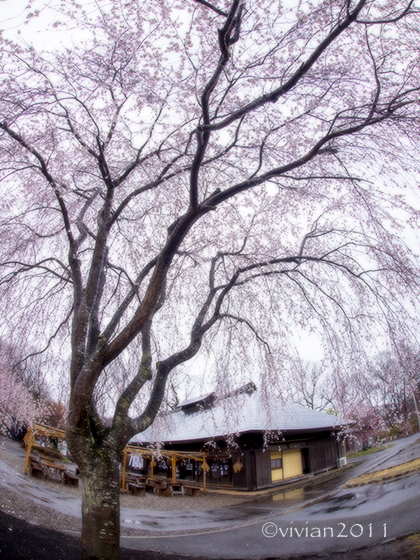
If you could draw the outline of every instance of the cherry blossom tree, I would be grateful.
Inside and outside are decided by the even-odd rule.
[[[376,357],[366,375],[365,392],[370,401],[379,411],[388,429],[394,427],[406,432],[409,428],[409,421],[414,409],[414,403],[413,398],[416,392],[420,378],[419,361],[419,355],[405,344],[400,342],[393,353],[385,351]]]
[[[27,347],[22,351],[1,339],[0,344],[0,363],[1,377],[0,386],[1,390],[0,403],[0,432],[18,436],[22,436],[26,428],[31,426],[35,422],[45,422],[56,427],[62,422],[65,415],[66,405],[53,399],[50,385],[47,378],[48,366],[43,355],[39,355],[34,350],[32,358]]]
[[[3,362],[13,372],[13,376],[28,389],[33,398],[46,401],[50,398],[50,382],[48,379],[48,362],[46,357],[42,352],[40,355],[35,347],[30,349],[27,344],[22,347],[15,346],[2,339],[0,342],[0,355]]]
[[[355,440],[362,445],[362,450],[367,450],[369,445],[372,445],[372,441],[376,443],[379,434],[387,427],[383,417],[378,409],[372,406],[370,402],[362,399],[356,404],[351,404],[347,410],[347,418],[350,422],[346,431],[345,437],[350,444]],[[360,448],[356,448],[358,451]]]
[[[167,378],[200,352],[211,352],[220,359],[219,380],[225,384],[241,370],[261,375],[265,394],[288,367],[294,329],[321,334],[332,361],[349,363],[379,338],[403,332],[407,340],[413,336],[417,310],[418,269],[407,231],[418,226],[415,193],[419,131],[419,13],[414,0],[323,0],[291,3],[289,8],[273,0],[153,0],[147,4],[118,0],[106,5],[57,1],[54,28],[77,26],[79,35],[72,45],[43,51],[3,39],[1,52],[0,145],[2,206],[0,212],[2,313],[15,340],[38,345],[38,351],[68,353],[70,394],[66,433],[69,450],[79,466],[83,485],[83,558],[119,559],[119,458],[129,438],[151,425],[164,397]],[[109,383],[115,398],[111,425],[104,423],[98,413],[98,389]]]
[[[1,355],[0,360],[0,433],[6,434],[10,430],[15,430],[21,426],[30,426],[36,421],[43,421],[49,412],[48,402],[41,396],[36,398],[25,384],[18,376],[9,363]]]
[[[346,437],[360,439],[365,448],[371,435],[375,438],[408,433],[414,428],[418,427],[415,398],[418,388],[420,377],[419,351],[396,339],[392,350],[383,351],[376,355],[360,362],[352,370],[345,372],[331,370],[326,363],[296,364],[294,374],[290,378],[290,392],[292,399],[311,408],[324,408],[328,407],[342,418],[353,422],[348,428]]]

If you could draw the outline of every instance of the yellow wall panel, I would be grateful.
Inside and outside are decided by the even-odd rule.
[[[271,470],[271,476],[272,482],[276,482],[282,480],[283,478],[283,470],[281,466],[280,468],[276,468]],[[280,451],[278,452],[274,452],[270,453],[270,459],[271,461],[279,459],[282,459],[282,452]]]
[[[271,472],[272,482],[275,482],[283,479],[283,469],[281,468],[279,469],[273,469]]]
[[[300,449],[296,450],[283,451],[283,468],[284,478],[287,478],[302,475],[303,471],[301,451]]]

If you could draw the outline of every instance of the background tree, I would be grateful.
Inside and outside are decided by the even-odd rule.
[[[383,351],[358,363],[350,370],[343,370],[339,364],[334,372],[327,360],[316,363],[295,363],[293,371],[288,380],[289,384],[288,392],[293,401],[308,407],[322,409],[336,414],[340,417],[355,422],[348,430],[350,440],[357,438],[365,448],[370,441],[410,433],[419,429],[414,398],[417,397],[420,371],[418,350],[409,347],[406,343],[395,341],[392,350]]]
[[[372,360],[371,369],[367,372],[364,393],[382,417],[387,430],[394,428],[394,433],[405,433],[418,425],[416,420],[413,416],[415,408],[413,400],[417,390],[420,375],[419,362],[419,354],[400,342],[392,352],[384,352],[378,355],[375,361]]]
[[[43,354],[39,354],[35,351],[31,352],[27,349],[19,349],[4,341],[0,341],[1,385],[2,389],[0,409],[0,432],[10,434],[14,437],[23,437],[27,428],[37,421],[59,428],[64,429],[68,408],[63,399],[57,396],[51,376],[51,365]]]
[[[417,310],[418,268],[405,242],[407,227],[416,227],[418,218],[410,189],[418,173],[417,154],[419,111],[418,11],[413,0],[356,0],[298,2],[288,10],[272,0],[154,1],[147,4],[119,1],[106,6],[57,2],[55,27],[76,25],[83,40],[47,53],[3,39],[1,52],[0,145],[2,204],[0,211],[2,313],[15,342],[37,344],[40,351],[68,353],[71,364],[67,441],[83,480],[83,558],[119,558],[119,458],[128,438],[151,425],[163,400],[167,376],[206,347],[222,355],[218,376],[223,386],[241,370],[262,374],[262,391],[269,397],[271,384],[287,368],[295,329],[323,333],[330,360],[348,365],[370,345],[401,328],[409,340]],[[115,397],[111,426],[98,415],[98,388],[110,383]],[[131,417],[129,413],[138,394],[143,411]]]
[[[22,348],[17,347],[9,343],[4,340],[0,340],[0,356],[9,369],[13,371],[14,377],[26,387],[35,400],[42,399],[47,400],[50,396],[51,382],[48,378],[49,369],[48,368],[48,362],[46,358],[43,354],[39,354],[35,348],[30,349],[27,344]]]
[[[10,433],[19,436],[24,428],[30,426],[36,421],[44,421],[50,413],[50,407],[43,395],[34,395],[12,367],[10,363],[5,360],[4,356],[0,356],[0,433],[5,434]]]
[[[296,403],[311,409],[322,411],[330,409],[333,409],[335,392],[334,383],[328,370],[328,365],[322,363],[297,361],[291,373],[288,378],[288,396]]]

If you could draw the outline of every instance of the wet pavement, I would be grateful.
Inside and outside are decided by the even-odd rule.
[[[347,550],[375,544],[420,530],[420,473],[391,482],[371,484],[357,488],[343,488],[346,482],[362,474],[388,468],[420,457],[420,434],[397,441],[385,450],[366,457],[354,466],[332,479],[303,488],[285,489],[271,495],[258,498],[244,504],[211,510],[192,510],[172,512],[150,511],[121,508],[121,526],[137,530],[136,536],[122,538],[122,546],[144,550],[151,550],[195,556],[234,558],[279,558],[297,554]],[[33,501],[61,512],[80,517],[81,506],[80,499],[64,494],[57,490],[38,485],[35,481],[10,469],[4,462],[0,461],[0,485],[6,486]]]
[[[325,554],[333,552],[343,552],[382,543],[402,535],[419,530],[419,499],[420,475],[391,483],[393,490],[382,492],[381,488],[366,487],[360,492],[343,492],[326,501],[293,512],[280,514],[274,511],[270,516],[241,524],[235,527],[230,526],[196,534],[148,536],[136,537],[122,539],[123,546],[142,550],[150,550],[196,557],[215,558],[247,558],[251,559],[288,558],[292,555]]]
[[[218,511],[211,528],[204,529],[214,512],[203,512],[206,522],[203,526],[201,517],[196,519],[203,531],[194,534],[190,533],[192,516],[200,512],[190,512],[183,518],[178,516],[176,521],[180,530],[177,534],[171,534],[167,531],[159,531],[159,536],[147,535],[123,537],[122,542],[124,547],[209,558],[230,558],[269,559],[312,554],[321,556],[329,553],[346,552],[383,543],[420,530],[420,473],[384,484],[378,483],[352,489],[342,488],[346,481],[366,472],[372,472],[407,462],[420,456],[419,435],[396,442],[390,449],[365,458],[363,462],[333,480],[322,482],[312,487],[283,492],[257,500],[251,503]],[[367,548],[366,559],[370,555]]]
[[[7,464],[0,460],[0,486],[4,486],[18,493],[24,497],[38,504],[48,507],[65,514],[81,517],[81,500],[52,488],[42,485],[37,484],[34,479],[28,477],[9,468]]]

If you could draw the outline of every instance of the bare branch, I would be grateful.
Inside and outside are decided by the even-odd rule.
[[[193,0],[209,8],[219,15],[223,16],[228,17],[228,13],[224,12],[205,0]]]
[[[415,14],[420,13],[420,10],[412,9],[413,3],[414,5],[414,0],[410,0],[406,8],[400,12],[400,13],[393,17],[374,20],[370,20],[356,19],[357,23],[368,25],[380,25],[384,24],[395,23],[399,21],[409,14]]]

